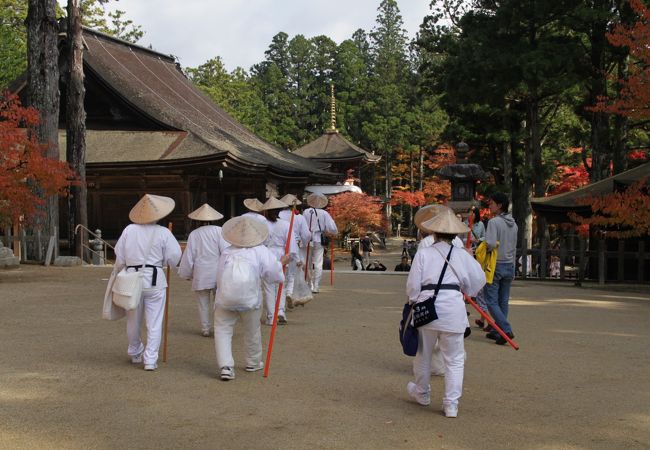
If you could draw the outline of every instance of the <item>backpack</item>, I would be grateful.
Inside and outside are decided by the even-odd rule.
[[[236,252],[221,256],[226,258],[218,289],[218,305],[224,309],[232,311],[247,311],[259,308],[260,304],[260,280],[251,262],[239,252]]]

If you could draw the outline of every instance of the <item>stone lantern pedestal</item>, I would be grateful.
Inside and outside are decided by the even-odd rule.
[[[473,206],[479,206],[479,202],[475,200],[476,185],[479,180],[486,178],[488,174],[479,165],[475,164],[469,163],[467,159],[468,145],[463,142],[457,144],[455,148],[456,158],[456,163],[445,166],[438,170],[437,175],[442,178],[450,180],[452,192],[452,199],[446,204],[457,213],[460,213],[465,218],[469,209]]]

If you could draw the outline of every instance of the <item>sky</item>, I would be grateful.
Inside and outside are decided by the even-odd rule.
[[[282,31],[292,37],[301,33],[307,38],[319,35],[326,35],[338,43],[351,37],[355,30],[362,28],[368,32],[374,27],[380,0],[118,0],[110,0],[106,10],[124,10],[126,18],[141,26],[146,35],[137,44],[149,47],[150,43],[155,51],[176,56],[183,67],[197,67],[213,57],[220,56],[229,72],[239,66],[248,70],[253,64],[261,62],[273,36]],[[430,0],[397,0],[405,28],[410,39],[414,37],[423,19],[429,12]]]

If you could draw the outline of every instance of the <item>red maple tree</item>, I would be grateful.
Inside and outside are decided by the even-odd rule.
[[[645,178],[628,186],[625,190],[598,197],[594,196],[588,196],[579,200],[579,204],[591,206],[592,216],[585,217],[569,212],[570,219],[579,224],[599,227],[608,236],[621,239],[635,237],[646,236],[650,235],[650,193]]]
[[[383,229],[384,221],[382,211],[382,204],[380,199],[363,193],[346,192],[330,198],[330,204],[328,211],[334,220],[340,233],[358,235],[363,234],[370,231]]]
[[[46,155],[47,146],[42,145],[37,142],[35,133],[29,131],[39,123],[39,114],[35,109],[22,107],[18,97],[5,92],[0,98],[0,223],[4,226],[21,222],[32,224],[38,216],[45,214],[39,207],[44,204],[44,197],[57,194],[66,195],[66,188],[74,179],[74,173],[65,162],[50,159]]]
[[[602,98],[593,109],[626,116],[635,119],[645,119],[650,117],[650,11],[642,0],[629,0],[629,4],[638,17],[637,21],[631,25],[619,24],[615,26],[612,32],[607,35],[609,41],[614,47],[628,47],[630,57],[629,72],[626,78],[615,80],[618,87],[618,96],[614,98]]]
[[[394,190],[392,194],[391,201],[391,205],[395,206],[398,205],[408,205],[412,207],[416,207],[421,206],[426,204],[425,196],[423,191],[416,191],[412,192],[405,190]]]

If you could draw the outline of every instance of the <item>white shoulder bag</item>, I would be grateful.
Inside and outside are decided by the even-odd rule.
[[[141,269],[132,272],[128,272],[126,267],[121,270],[116,276],[112,287],[113,301],[116,305],[126,310],[133,310],[137,308],[141,300],[142,296],[144,272],[146,261],[151,249],[156,230],[154,228],[149,244],[148,249],[145,255]]]

